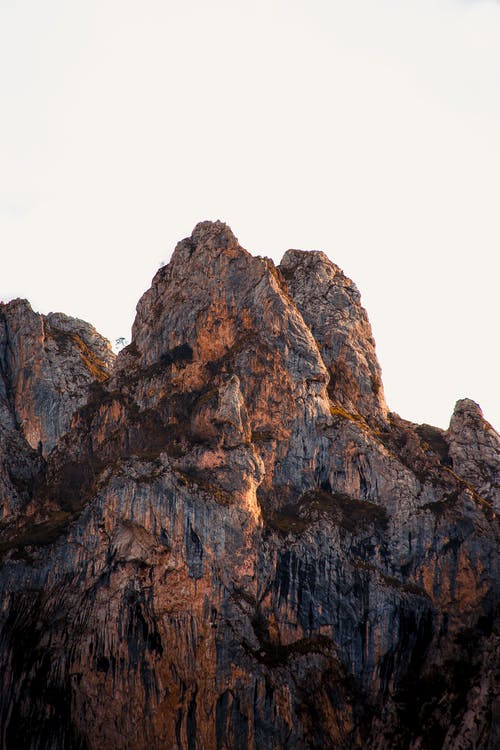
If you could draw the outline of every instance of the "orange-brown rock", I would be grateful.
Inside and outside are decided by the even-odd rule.
[[[12,303],[3,310],[0,475],[5,511],[1,530],[0,735],[3,749],[232,749],[358,748],[420,750],[495,747],[498,551],[494,506],[498,501],[498,438],[471,402],[459,402],[448,431],[408,422],[387,411],[369,324],[355,287],[323,253],[287,252],[280,266],[245,252],[226,224],[203,222],[178,247],[138,304],[132,343],[120,352],[111,371],[107,346],[87,325],[60,317],[39,320],[25,303]],[[62,346],[39,347],[38,331],[57,326],[70,335]]]

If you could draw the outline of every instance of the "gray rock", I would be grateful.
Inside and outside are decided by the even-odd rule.
[[[466,748],[491,750],[495,742],[493,722],[497,684],[498,535],[493,506],[497,501],[499,443],[472,402],[460,402],[447,433],[427,425],[415,425],[387,412],[369,324],[354,285],[322,253],[287,252],[279,272],[269,260],[250,256],[222,222],[203,222],[181,243],[138,304],[132,343],[119,353],[113,372],[90,387],[81,373],[81,340],[103,362],[106,346],[85,326],[57,315],[46,321],[18,303],[2,314],[0,484],[9,511],[0,532],[0,667],[3,683],[0,699],[1,744],[5,749],[121,748],[140,750],[165,748],[353,748]],[[35,377],[25,375],[26,352],[35,352],[42,324],[69,335],[75,346],[52,346],[36,359]],[[45,460],[27,444],[41,433],[55,445]],[[49,429],[51,404],[59,417]],[[36,390],[40,382],[49,389],[44,397]]]

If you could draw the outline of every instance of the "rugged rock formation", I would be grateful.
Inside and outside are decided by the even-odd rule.
[[[52,313],[46,316],[34,313],[27,301],[17,299],[7,304],[0,305],[0,520],[5,521],[25,505],[28,490],[42,464],[40,457],[49,453],[63,434],[68,430],[73,413],[87,402],[90,386],[107,378],[115,359],[109,343],[87,323],[59,313]]]
[[[311,331],[320,350],[323,361],[328,369],[330,377],[328,387],[330,397],[354,414],[359,413],[369,420],[382,424],[388,414],[383,392],[380,367],[375,354],[375,345],[366,313],[360,304],[359,292],[351,280],[321,252],[308,252],[289,250],[284,256],[279,268],[285,277],[293,300]]]
[[[132,343],[120,352],[111,371],[109,349],[88,325],[58,316],[36,316],[25,303],[14,302],[3,309],[0,458],[4,519],[1,531],[0,722],[2,748],[73,748],[290,748],[493,749],[496,745],[498,546],[493,505],[498,502],[499,439],[472,402],[459,402],[448,431],[410,423],[387,411],[370,327],[355,287],[322,253],[287,252],[280,267],[244,251],[225,224],[204,222],[177,246],[168,266],[160,269],[138,305]],[[48,329],[71,332],[61,345],[40,345]]]
[[[464,479],[469,482],[480,495],[493,503],[496,511],[500,510],[500,437],[485,419],[478,405],[469,399],[465,399],[457,402],[447,433],[447,442],[449,446],[449,457],[456,472]]]
[[[67,431],[73,412],[87,402],[89,384],[107,379],[114,359],[110,344],[87,323],[81,320],[71,318],[61,313],[51,313],[46,316],[34,313],[26,300],[17,299],[5,305],[0,303],[0,409],[3,416],[2,425],[10,427],[14,424],[18,426],[30,445],[41,450],[45,455],[50,452],[59,438]]]

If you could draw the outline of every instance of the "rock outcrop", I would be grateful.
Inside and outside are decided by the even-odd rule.
[[[464,479],[469,482],[480,495],[491,502],[498,512],[500,508],[500,437],[485,419],[478,405],[470,399],[464,399],[457,402],[447,433],[447,442],[449,446],[449,456],[455,471]]]
[[[73,413],[87,402],[90,388],[108,377],[115,357],[108,342],[88,323],[59,313],[41,315],[34,312],[26,300],[17,299],[7,304],[0,305],[0,522],[9,519],[25,506],[35,477],[43,464],[42,456],[47,456],[58,441],[69,429]]]
[[[382,424],[388,414],[383,391],[380,368],[375,352],[375,345],[366,312],[361,306],[359,293],[356,287],[324,253],[290,250],[285,253],[279,268],[285,277],[293,300],[311,331],[320,350],[322,359],[329,371],[329,393],[331,398],[352,413],[361,415],[373,422]]]
[[[324,254],[288,251],[279,267],[242,249],[226,224],[203,222],[178,247],[138,304],[131,344],[120,352],[113,366],[107,346],[87,324],[57,316],[36,316],[24,302],[3,307],[0,458],[4,518],[1,530],[0,733],[2,748],[58,749],[255,748],[492,749],[496,746],[498,539],[494,508],[498,501],[499,439],[472,402],[459,402],[448,431],[410,423],[387,411],[371,331],[356,288]]]
[[[107,378],[114,359],[110,344],[88,323],[59,313],[51,313],[47,316],[34,313],[26,300],[17,299],[7,304],[0,304],[0,409],[3,416],[2,425],[8,426],[17,425],[29,444],[47,455],[61,436],[68,430],[72,415],[78,408],[86,403],[89,385]]]

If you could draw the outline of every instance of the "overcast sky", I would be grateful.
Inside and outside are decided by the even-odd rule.
[[[288,247],[324,250],[357,284],[373,326],[389,407],[407,419],[446,427],[456,399],[468,396],[479,402],[487,419],[500,429],[499,275],[500,263],[500,3],[495,0],[151,0],[0,0],[0,237],[1,257],[0,298],[27,297],[39,312],[59,311],[91,321],[107,338],[129,337],[136,304],[161,262],[167,262],[175,244],[202,219],[226,220],[246,249],[279,260]]]

